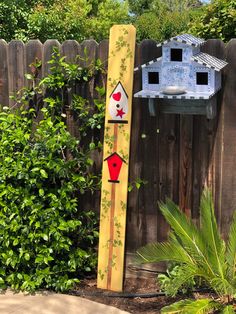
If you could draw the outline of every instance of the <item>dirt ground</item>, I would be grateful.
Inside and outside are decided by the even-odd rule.
[[[158,297],[142,298],[139,297],[131,298],[110,297],[106,295],[112,293],[107,291],[96,288],[96,279],[89,279],[81,282],[77,287],[77,292],[83,297],[91,300],[97,302],[113,306],[131,313],[142,314],[147,314],[160,313],[160,309],[164,306],[172,303],[179,299],[175,298],[170,298],[163,296]],[[157,285],[155,279],[127,279],[124,286],[124,293],[139,293],[146,294],[153,293],[157,292]],[[95,296],[91,294],[96,294]],[[99,294],[99,296],[96,295]]]

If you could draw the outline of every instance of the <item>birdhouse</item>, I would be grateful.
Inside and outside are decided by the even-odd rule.
[[[150,61],[136,68],[135,71],[142,70],[142,90],[136,93],[133,97],[148,98],[150,111],[153,115],[154,109],[153,110],[154,99],[158,99],[160,103],[162,112],[169,113],[198,114],[205,114],[209,118],[213,118],[216,112],[216,99],[215,94],[221,89],[221,71],[227,64],[226,62],[208,54],[200,51],[201,46],[204,45],[205,41],[188,34],[183,34],[165,41],[157,46],[162,47],[162,57]]]
[[[118,177],[119,179],[120,172],[123,162],[125,162],[125,161],[120,155],[115,152],[115,153],[112,154],[105,159],[103,160],[106,161],[107,161],[109,172],[110,178],[109,182],[118,183],[119,183]]]
[[[128,96],[121,82],[119,82],[114,89],[110,96],[110,100],[108,106],[111,119],[112,120],[108,120],[109,123],[126,123],[127,125],[128,121],[126,119],[128,112]]]

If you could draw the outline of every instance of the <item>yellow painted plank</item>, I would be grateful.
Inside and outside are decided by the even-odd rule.
[[[136,32],[132,25],[114,25],[110,31],[108,69],[106,108],[104,143],[104,156],[102,176],[102,188],[100,218],[99,247],[97,287],[117,291],[122,291],[123,287],[124,260],[125,244],[126,211],[127,205],[128,181],[129,159],[130,139],[132,108],[133,78]]]

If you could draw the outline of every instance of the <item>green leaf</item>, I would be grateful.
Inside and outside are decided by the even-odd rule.
[[[236,277],[236,213],[235,211],[233,218],[230,229],[228,239],[226,257],[228,264],[228,274],[229,278],[235,279]]]
[[[214,212],[214,207],[212,199],[212,195],[207,188],[203,193],[201,200],[200,210],[201,228],[201,233],[203,237],[203,241],[207,243],[210,248],[211,252],[211,261],[212,267],[214,267],[218,274],[223,280],[225,273],[224,266],[225,246],[224,242],[221,237],[217,225],[216,218]]]
[[[184,312],[185,306],[192,303],[192,301],[190,300],[181,300],[181,301],[174,303],[169,306],[167,306],[161,309],[161,313],[164,314],[164,313],[169,314],[175,314],[173,313],[179,314],[183,313],[187,314],[189,313]]]
[[[28,80],[33,80],[34,78],[32,74],[25,74],[25,78]]]
[[[128,192],[130,192],[134,189],[133,188],[132,184],[129,184],[128,187]]]
[[[18,245],[19,241],[16,237],[13,242],[13,246],[14,246]]]
[[[40,173],[43,178],[48,178],[48,174],[47,173],[44,169],[40,169]]]
[[[49,237],[48,239],[48,235],[44,234],[43,237],[44,240],[47,241],[48,241]]]
[[[38,167],[36,167],[30,170],[33,172],[36,172],[40,170],[40,168]]]
[[[30,260],[30,254],[29,253],[25,253],[24,256],[25,260],[28,261]]]
[[[22,278],[23,280],[23,278],[22,274],[18,273],[17,276],[17,278],[21,280]]]
[[[39,189],[39,194],[40,196],[44,196],[44,190],[43,189]]]
[[[172,314],[172,313],[181,314],[206,314],[214,312],[212,311],[218,309],[221,305],[211,299],[201,299],[199,300],[183,300],[175,303],[169,306],[167,306],[161,309],[161,313]]]
[[[91,165],[91,167],[94,163],[94,162],[91,158],[87,158],[87,164]]]
[[[94,150],[96,147],[95,142],[94,144],[93,142],[89,144],[89,146],[90,150]]]
[[[84,177],[80,176],[79,178],[79,182],[86,182],[86,179]]]
[[[225,314],[234,314],[235,312],[233,305],[226,305],[220,313]]]

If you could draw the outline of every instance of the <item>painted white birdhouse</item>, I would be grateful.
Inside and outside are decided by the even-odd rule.
[[[209,107],[209,103],[213,104],[213,102],[205,101],[211,99],[221,88],[221,70],[228,64],[224,61],[205,53],[201,52],[200,48],[205,42],[203,39],[197,38],[192,35],[187,34],[183,34],[172,38],[158,45],[162,47],[162,57],[150,61],[136,68],[135,71],[142,70],[142,90],[136,93],[133,97],[150,98],[149,105],[153,103],[152,99],[162,99],[167,100],[166,105],[163,111],[168,113],[168,104],[171,108],[169,113],[207,114],[211,119],[213,114],[206,111],[206,106],[208,111],[214,109]],[[200,107],[195,110],[192,107],[194,99],[194,107]],[[183,102],[186,109],[183,110]],[[187,102],[184,100],[192,100]],[[177,105],[181,103],[181,106]]]
[[[127,118],[128,110],[128,98],[127,94],[124,89],[122,84],[119,82],[114,89],[110,96],[109,109],[111,120],[108,120],[109,123],[127,123],[126,116]]]

